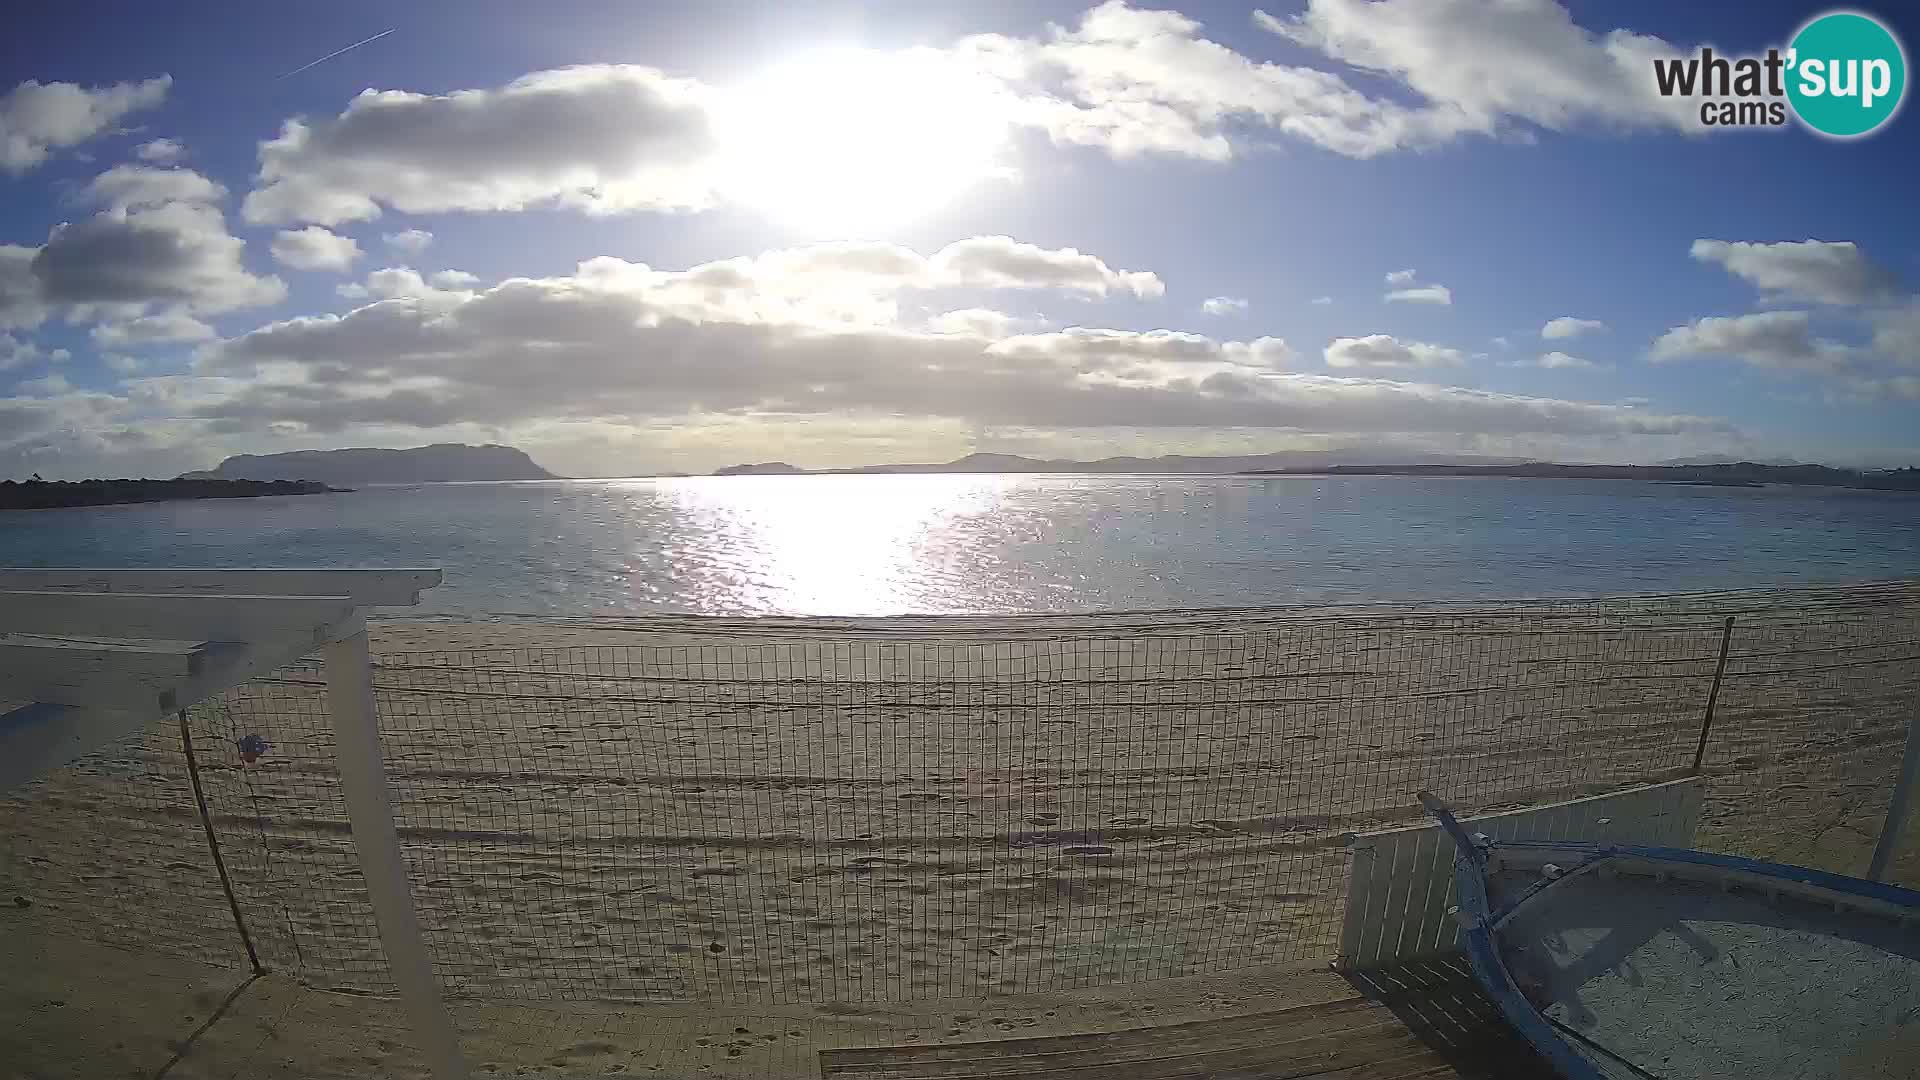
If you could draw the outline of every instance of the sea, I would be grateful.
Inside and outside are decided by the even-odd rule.
[[[1616,595],[1920,578],[1920,495],[1797,487],[1713,488],[1626,481],[1414,477],[1015,475],[922,475],[698,477],[370,486],[348,493],[29,511],[0,511],[0,566],[125,567],[442,567],[446,580],[412,613],[459,617],[683,614],[852,616],[928,613],[1094,612],[1108,610]]]

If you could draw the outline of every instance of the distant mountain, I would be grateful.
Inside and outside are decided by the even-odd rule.
[[[185,474],[180,479],[310,480],[326,484],[412,483],[549,479],[555,478],[516,448],[500,445],[437,444],[407,449],[356,448],[228,457],[212,470]]]
[[[1451,454],[1411,454],[1403,449],[1348,449],[1320,451],[1283,451],[1264,454],[1224,456],[1171,455],[1150,458],[1119,456],[1087,461],[1064,459],[1039,459],[1010,454],[976,453],[950,462],[873,465],[839,469],[803,470],[782,462],[735,466],[717,471],[715,475],[754,473],[892,474],[907,473],[1060,473],[1232,474],[1265,469],[1310,469],[1339,464],[1367,464],[1414,460],[1435,464],[1504,465],[1521,463],[1527,459]]]
[[[714,476],[753,475],[790,475],[802,473],[806,471],[788,463],[777,461],[751,464],[743,464],[725,467],[714,471]]]
[[[1609,465],[1573,465],[1539,462],[1507,465],[1343,465],[1312,469],[1281,469],[1255,470],[1250,475],[1290,475],[1301,474],[1476,477],[1493,476],[1550,479],[1598,479],[1646,481],[1669,484],[1730,487],[1760,487],[1772,484],[1898,491],[1920,491],[1920,468],[1862,471],[1809,464],[1775,465],[1747,462],[1668,466]]]
[[[1726,455],[1700,455],[1662,460],[1654,464],[1661,466],[1704,466],[1744,464],[1784,467],[1791,467],[1806,464],[1795,459],[1782,457],[1776,458],[1743,458],[1736,455]]]

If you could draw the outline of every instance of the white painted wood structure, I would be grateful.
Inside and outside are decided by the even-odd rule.
[[[1347,902],[1335,966],[1344,969],[1376,967],[1435,957],[1459,949],[1459,929],[1447,911],[1457,903],[1453,870],[1456,852],[1453,843],[1435,824],[1358,834],[1352,840]],[[1463,819],[1461,824],[1498,840],[1611,842],[1691,848],[1705,792],[1701,779],[1688,778],[1622,792]]]
[[[392,976],[435,1078],[461,1080],[467,1072],[423,942],[398,842],[380,748],[364,614],[368,607],[417,605],[420,592],[441,583],[439,569],[324,570],[0,569],[0,791],[25,783],[168,716],[318,650],[325,656],[328,702],[343,790],[356,847]]]

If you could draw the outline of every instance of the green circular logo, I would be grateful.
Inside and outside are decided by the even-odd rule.
[[[1797,116],[1813,130],[1831,137],[1849,138],[1871,133],[1893,117],[1904,98],[1906,63],[1902,45],[1886,27],[1870,16],[1848,11],[1825,13],[1806,24],[1790,43],[1787,95]]]

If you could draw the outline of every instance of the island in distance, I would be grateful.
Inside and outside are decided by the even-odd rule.
[[[184,474],[181,479],[267,480],[308,480],[333,485],[393,484],[557,479],[519,449],[503,445],[436,444],[405,449],[352,448],[333,450],[313,450],[264,455],[239,455],[227,458],[212,470]]]
[[[45,481],[36,477],[26,481],[0,480],[0,510],[29,510],[139,503],[191,499],[221,499],[318,494],[343,491],[315,481],[293,480],[228,480],[188,478],[170,480],[134,479],[63,481]]]

